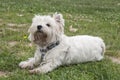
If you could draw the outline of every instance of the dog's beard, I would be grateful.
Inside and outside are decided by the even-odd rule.
[[[34,34],[34,43],[40,45],[42,47],[46,45],[47,43],[47,34],[41,31],[36,31]]]

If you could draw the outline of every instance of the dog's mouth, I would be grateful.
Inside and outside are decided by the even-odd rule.
[[[47,41],[47,34],[42,31],[36,31],[34,34],[34,42],[37,44],[41,45],[45,45],[45,44]]]

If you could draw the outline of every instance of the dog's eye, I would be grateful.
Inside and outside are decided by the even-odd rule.
[[[50,27],[50,24],[45,24],[49,27]]]

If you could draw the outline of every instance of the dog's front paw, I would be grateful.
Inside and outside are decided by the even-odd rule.
[[[35,74],[40,73],[40,70],[36,69],[32,69],[34,70],[29,70],[30,75],[31,74]]]
[[[25,69],[25,68],[32,69],[34,68],[33,64],[30,63],[26,61],[21,62],[19,63],[19,67]]]
[[[32,70],[29,70],[29,73],[32,74],[45,74],[46,73],[45,70],[41,70],[41,68],[36,68]]]

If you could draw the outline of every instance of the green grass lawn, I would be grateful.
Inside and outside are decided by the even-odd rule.
[[[28,45],[30,45],[30,41],[26,38],[28,35],[27,31],[35,14],[52,14],[56,12],[58,12],[62,13],[65,19],[65,34],[70,35],[68,36],[77,35],[91,35],[98,36],[103,38],[106,44],[107,49],[105,55],[105,56],[111,56],[119,59],[120,61],[120,0],[0,0],[0,72],[4,72],[7,74],[4,76],[0,76],[0,80],[120,80],[120,64],[114,63],[109,59],[106,57],[101,61],[99,62],[93,62],[83,63],[75,65],[63,66],[51,72],[46,74],[42,74],[30,75],[27,70],[20,69],[18,66],[19,62],[28,58],[34,55],[35,48],[34,44],[32,47]],[[79,30],[76,32],[70,32],[68,27],[72,25],[75,29],[76,28]]]

